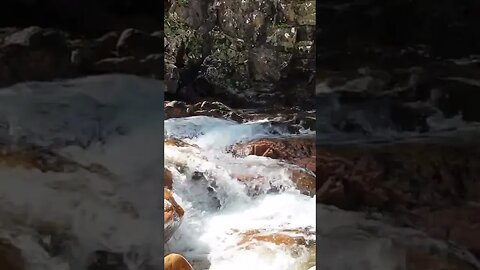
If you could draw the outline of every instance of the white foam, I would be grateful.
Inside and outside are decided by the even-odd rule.
[[[161,188],[163,144],[162,136],[163,94],[163,82],[133,76],[119,75],[105,75],[52,83],[24,83],[0,90],[0,117],[2,124],[0,130],[2,142],[12,145],[32,144],[45,147],[81,164],[88,165],[97,162],[114,175],[110,177],[92,173],[80,168],[75,172],[44,172],[19,168],[3,168],[0,172],[0,210],[2,214],[2,227],[0,231],[10,236],[26,255],[27,265],[29,270],[53,269],[86,270],[86,257],[96,250],[138,255],[136,259],[125,259],[132,270],[150,258],[161,258],[161,251],[164,243],[161,234],[162,227]],[[64,233],[72,239],[61,257],[52,258],[37,244],[35,228],[51,223],[55,224],[53,233]]]
[[[272,136],[272,131],[266,121],[238,124],[233,122],[206,117],[191,117],[180,119],[170,119],[165,121],[166,135],[186,139],[190,142],[199,146],[199,150],[191,147],[182,148],[166,146],[165,151],[165,162],[172,172],[174,179],[173,190],[179,204],[185,208],[185,214],[182,224],[167,245],[169,251],[183,254],[191,261],[208,261],[209,265],[204,269],[268,269],[283,270],[301,269],[309,259],[309,253],[307,249],[295,253],[291,247],[279,246],[269,243],[256,243],[254,249],[246,249],[239,246],[240,234],[252,230],[265,230],[270,233],[307,228],[315,231],[315,199],[301,194],[295,189],[290,179],[287,165],[275,160],[262,157],[250,156],[243,158],[235,158],[223,149],[231,144],[256,138]],[[257,176],[264,177],[257,188],[265,191],[273,186],[284,187],[283,191],[278,194],[261,193],[259,197],[250,197],[244,185],[237,180],[238,176],[252,177]],[[200,172],[206,179],[196,181],[191,179],[195,172]],[[213,187],[214,192],[207,192],[208,184]],[[311,235],[303,235],[312,241]]]

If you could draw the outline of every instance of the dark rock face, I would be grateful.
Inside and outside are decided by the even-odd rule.
[[[401,48],[422,44],[426,45],[431,55],[447,57],[458,57],[471,54],[476,54],[480,52],[480,34],[475,29],[480,23],[479,11],[480,3],[474,0],[466,0],[460,1],[448,0],[439,2],[431,0],[423,1],[406,1],[398,0],[380,1],[376,0],[360,1],[350,1],[324,1],[317,6],[318,24],[321,30],[317,34],[319,48],[335,48],[339,51],[356,51],[380,46]]]
[[[61,29],[67,32],[95,37],[110,31],[115,30],[119,31],[130,27],[143,29],[146,31],[153,31],[162,29],[163,24],[162,11],[163,7],[161,1],[141,0],[132,1],[124,0],[117,1],[73,0],[7,0],[2,3],[2,9],[0,9],[0,26],[6,26],[27,27],[33,25],[37,25],[41,27],[49,27]]]
[[[353,132],[370,134],[382,129],[422,132],[437,130],[440,119],[449,119],[456,117],[464,121],[480,121],[480,113],[475,101],[479,98],[480,76],[477,56],[480,52],[480,33],[475,29],[480,23],[480,2],[472,0],[456,1],[380,1],[328,1],[317,4],[317,49],[316,53],[317,77],[316,95],[318,101],[329,106],[321,106],[320,113],[334,128],[342,132]]]
[[[66,39],[63,33],[55,30],[44,29],[37,27],[29,27],[17,32],[12,33],[4,38],[3,43],[0,49],[0,54],[4,67],[7,71],[6,81],[41,80],[45,80],[57,76],[66,76],[71,70],[69,50],[66,43]]]
[[[162,79],[164,74],[163,53],[163,24],[162,3],[154,1],[73,1],[53,0],[41,1],[34,0],[30,1],[6,1],[0,10],[0,87],[19,82],[36,80],[42,81],[107,73],[126,73]]]
[[[171,5],[166,12],[167,16],[165,26],[166,39],[165,50],[167,84],[171,95],[185,100],[188,96],[214,97],[232,106],[260,105],[283,104],[287,105],[298,104],[305,106],[313,105],[314,43],[315,11],[315,2],[290,0],[280,1],[171,1]]]

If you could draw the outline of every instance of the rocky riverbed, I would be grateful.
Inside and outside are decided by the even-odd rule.
[[[291,114],[279,109],[277,113],[267,112],[247,112],[230,108],[220,103],[203,102],[189,106],[180,102],[166,102],[167,119],[165,123],[165,165],[169,181],[165,181],[166,188],[171,189],[173,197],[165,207],[167,220],[165,232],[170,236],[166,245],[166,254],[174,253],[181,254],[191,263],[194,269],[242,269],[249,267],[268,269],[312,269],[315,265],[315,166],[315,137],[313,131],[305,127],[306,121],[294,118],[305,118],[314,117],[314,112],[304,112],[302,117],[293,108]],[[295,144],[302,152],[289,148]],[[184,109],[182,114],[179,110],[168,109],[174,107]],[[269,147],[270,140],[277,143]],[[172,228],[177,228],[172,234]]]
[[[367,219],[381,220],[382,226],[376,225],[365,230],[357,250],[347,250],[348,257],[378,254],[377,259],[347,263],[344,267],[358,269],[478,269],[478,245],[477,232],[479,209],[477,203],[478,184],[477,175],[479,115],[477,107],[479,88],[478,58],[480,39],[475,27],[479,22],[478,1],[420,1],[325,1],[317,4],[317,68],[316,72],[317,126],[317,201],[323,205],[334,206],[360,216],[363,223]],[[345,255],[345,250],[336,249],[318,236],[319,252],[323,251],[334,256]],[[394,235],[408,239],[410,246],[394,256],[390,256],[398,243]],[[447,249],[432,248],[432,239],[441,241]],[[452,254],[452,247],[469,256],[470,260]],[[332,261],[326,269],[343,269]],[[421,233],[414,238],[405,230],[413,230]],[[358,226],[347,225],[351,218],[344,225],[358,232]],[[386,226],[393,226],[396,231],[385,232]],[[418,252],[420,243],[428,249]],[[323,230],[320,222],[317,226],[319,233]],[[387,253],[374,253],[380,250]]]

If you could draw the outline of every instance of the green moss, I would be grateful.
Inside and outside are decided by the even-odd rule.
[[[189,2],[189,0],[177,0],[177,2],[176,2],[178,6],[183,7],[188,6]]]

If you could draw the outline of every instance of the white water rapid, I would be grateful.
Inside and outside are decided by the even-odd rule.
[[[165,146],[165,166],[173,172],[173,190],[176,201],[186,210],[181,225],[167,244],[167,252],[180,253],[193,263],[195,270],[255,269],[288,270],[306,270],[314,266],[315,238],[315,198],[300,194],[292,183],[286,165],[279,161],[264,157],[252,156],[241,158],[234,157],[225,150],[232,144],[257,138],[273,136],[274,130],[267,122],[263,121],[239,124],[226,120],[199,116],[187,118],[171,119],[165,121],[165,136],[184,140],[199,147],[189,147]],[[283,233],[293,236],[299,235],[311,241],[311,246],[279,245],[269,242],[253,241],[249,247],[239,244],[243,234],[253,230],[262,231],[266,234]],[[240,176],[255,178],[269,179],[258,183],[256,196],[251,196],[248,189],[236,179]],[[279,192],[270,193],[266,191],[273,186],[282,187]]]
[[[158,81],[123,75],[106,75],[49,83],[24,83],[0,90],[0,143],[2,150],[0,157],[0,238],[8,239],[21,250],[27,270],[86,270],[89,258],[94,251],[105,251],[124,255],[123,262],[130,270],[141,269],[146,261],[150,265],[161,267],[163,240],[161,236],[162,225],[161,188],[163,144],[162,140],[163,110],[163,84]],[[23,166],[30,154],[39,166]],[[12,153],[9,161],[7,152]],[[42,172],[41,166],[48,168]]]

